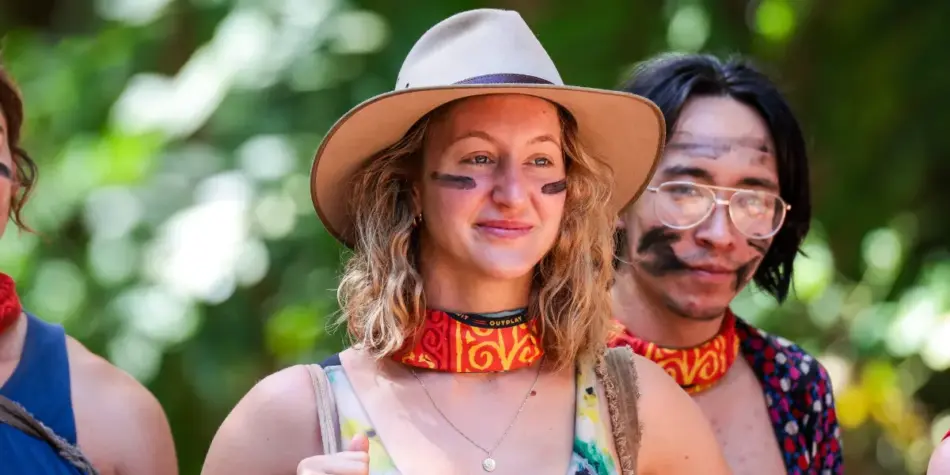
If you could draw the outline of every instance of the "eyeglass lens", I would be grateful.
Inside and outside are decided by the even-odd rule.
[[[658,218],[666,225],[674,228],[685,229],[697,225],[711,214],[717,201],[716,193],[712,189],[685,182],[683,183],[664,183],[658,188],[655,206]],[[780,197],[770,193],[753,190],[741,190],[733,192],[729,200],[729,215],[733,223],[740,232],[751,238],[766,238],[776,233],[784,220],[786,205]]]

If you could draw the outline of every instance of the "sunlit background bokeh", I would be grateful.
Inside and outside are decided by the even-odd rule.
[[[818,356],[832,374],[849,474],[923,474],[931,450],[950,424],[950,135],[945,129],[950,120],[950,70],[945,65],[950,2],[898,2],[890,0],[603,0],[584,4],[566,0],[459,1],[225,0],[0,0],[4,63],[21,84],[27,102],[26,147],[40,165],[40,185],[26,213],[38,236],[9,230],[0,244],[0,269],[16,277],[28,308],[46,320],[63,323],[71,334],[147,385],[158,396],[171,420],[183,474],[197,474],[208,443],[229,409],[260,377],[286,365],[317,360],[342,348],[342,336],[326,328],[336,309],[334,290],[343,251],[320,226],[310,205],[308,173],[313,151],[334,120],[360,101],[391,88],[402,59],[422,31],[456,11],[482,6],[516,8],[528,20],[570,84],[613,88],[636,61],[665,50],[743,53],[754,57],[785,90],[805,126],[811,151],[816,222],[796,266],[795,293],[783,306],[750,289],[734,305],[740,316],[797,342]]]

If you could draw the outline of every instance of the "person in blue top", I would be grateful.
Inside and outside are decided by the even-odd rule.
[[[139,383],[65,334],[61,326],[47,323],[22,310],[13,279],[0,272],[0,473],[7,475],[68,475],[90,473],[117,475],[177,475],[177,462],[169,425],[159,402]],[[22,100],[16,85],[0,64],[0,217],[0,237],[10,219],[22,230],[29,230],[22,220],[21,212],[36,182],[37,165],[20,146],[20,134],[24,116]]]

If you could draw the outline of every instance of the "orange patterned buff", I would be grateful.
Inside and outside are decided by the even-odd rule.
[[[394,360],[415,367],[437,371],[463,373],[480,373],[509,371],[527,367],[538,361],[543,354],[539,341],[538,323],[536,319],[529,320],[524,309],[490,314],[460,314],[434,310],[428,311],[424,326],[418,337],[393,356]]]
[[[22,313],[22,307],[16,291],[16,286],[14,280],[6,274],[0,273],[0,333],[4,332],[14,324]]]
[[[682,349],[663,348],[653,343],[639,339],[617,321],[615,330],[611,335],[608,346],[613,347],[626,345],[631,347],[633,351],[653,361],[663,368],[687,393],[696,394],[711,388],[726,374],[737,358],[740,342],[735,329],[736,316],[728,309],[719,333],[711,339],[697,347]]]

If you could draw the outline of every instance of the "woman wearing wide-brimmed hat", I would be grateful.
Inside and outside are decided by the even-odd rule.
[[[205,465],[204,474],[440,474],[493,472],[508,474],[728,473],[708,424],[686,394],[654,364],[622,350],[604,357],[609,320],[613,228],[617,211],[640,193],[653,172],[664,137],[664,121],[654,104],[630,94],[565,86],[549,56],[517,12],[479,9],[454,15],[425,33],[406,58],[394,91],[374,98],[351,110],[330,130],[317,153],[311,174],[315,209],[329,232],[354,250],[339,287],[342,316],[355,346],[319,365],[290,367],[261,381],[234,409],[215,437]]]

